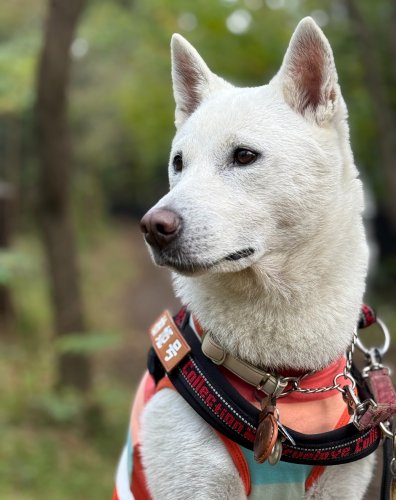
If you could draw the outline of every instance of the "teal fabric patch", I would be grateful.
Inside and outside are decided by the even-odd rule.
[[[128,429],[127,438],[127,459],[128,473],[128,477],[130,478],[132,477],[133,463],[132,459],[133,451],[133,447],[132,442],[131,433],[130,429]]]
[[[262,500],[266,499],[277,500],[303,500],[305,497],[305,491],[303,486],[299,483],[288,483],[286,484],[268,484],[254,485],[248,498],[250,500]]]
[[[247,461],[250,472],[252,489],[248,500],[257,500],[268,497],[275,500],[293,500],[302,499],[305,494],[305,482],[312,470],[314,466],[298,464],[293,464],[285,462],[280,462],[274,466],[266,462],[262,464],[255,462],[253,452],[245,448],[241,447]]]

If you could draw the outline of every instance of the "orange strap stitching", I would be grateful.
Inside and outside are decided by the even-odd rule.
[[[215,431],[227,449],[237,469],[244,486],[245,492],[248,497],[251,490],[251,481],[249,468],[245,457],[238,444],[232,441],[217,431]]]

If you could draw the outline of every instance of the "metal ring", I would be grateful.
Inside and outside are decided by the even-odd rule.
[[[339,373],[334,377],[333,382],[333,384],[337,390],[338,390],[341,392],[345,392],[342,388],[340,389],[341,385],[337,383],[337,379],[340,377],[342,377],[345,379],[349,379],[352,383],[352,389],[355,389],[356,385],[356,382],[352,375],[349,373],[343,374],[345,373]]]
[[[385,438],[394,439],[394,435],[391,431],[387,426],[385,422],[381,422],[379,425],[380,428],[383,434],[384,439]]]
[[[390,340],[391,340],[389,331],[387,327],[383,321],[379,318],[377,316],[376,322],[379,326],[384,336],[384,343],[382,347],[377,348],[379,353],[380,353],[381,357],[387,352],[390,346]],[[368,348],[363,344],[359,338],[358,337],[356,344],[359,349],[366,355],[369,355],[372,348]]]

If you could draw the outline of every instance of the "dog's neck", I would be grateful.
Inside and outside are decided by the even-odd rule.
[[[308,370],[324,368],[344,353],[351,341],[356,325],[364,291],[367,262],[367,249],[360,212],[346,214],[342,209],[334,211],[318,233],[313,238],[290,251],[279,253],[269,253],[253,266],[238,273],[208,274],[192,278],[174,275],[175,292],[196,316],[204,329],[231,354],[255,365],[273,369],[287,368]]]

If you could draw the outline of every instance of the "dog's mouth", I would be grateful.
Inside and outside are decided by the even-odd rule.
[[[225,264],[241,260],[251,256],[255,253],[255,249],[250,247],[228,254],[222,258],[212,262],[196,261],[184,255],[180,252],[174,253],[163,253],[154,255],[157,265],[168,267],[180,273],[189,275],[196,274],[201,274],[216,267],[220,267]],[[225,268],[224,271],[231,271],[232,269]]]
[[[236,261],[250,256],[254,254],[255,250],[252,248],[247,248],[242,250],[232,253],[228,255],[223,259],[221,260],[230,261]]]

